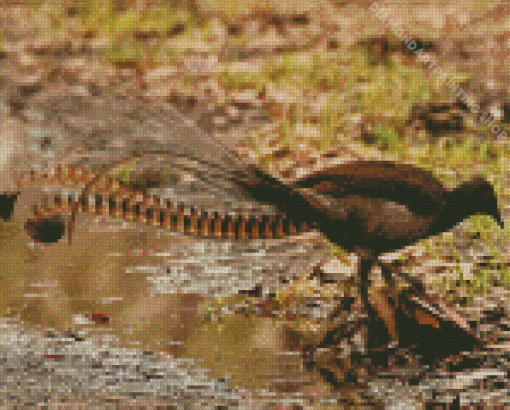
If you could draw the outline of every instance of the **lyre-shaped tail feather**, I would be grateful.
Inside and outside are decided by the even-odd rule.
[[[32,173],[18,184],[20,188],[27,182],[37,182],[41,184],[50,182],[83,187],[93,181],[87,188],[88,192],[78,198],[72,195],[66,196],[62,194],[55,195],[47,202],[36,209],[32,223],[43,220],[57,214],[80,212],[98,215],[119,217],[124,219],[186,234],[196,235],[203,238],[254,239],[274,239],[306,232],[317,226],[306,222],[296,223],[283,214],[267,215],[232,215],[198,211],[194,206],[180,204],[151,195],[147,195],[132,189],[113,178],[76,167],[59,165],[54,171],[39,173]]]

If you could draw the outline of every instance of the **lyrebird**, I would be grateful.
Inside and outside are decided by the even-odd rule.
[[[202,212],[194,205],[180,205],[149,195],[142,196],[111,178],[88,173],[82,180],[89,180],[87,187],[79,198],[55,196],[53,203],[39,209],[26,225],[34,239],[44,242],[58,241],[66,231],[53,215],[68,211],[117,216],[159,227],[207,238],[242,239],[275,239],[317,228],[332,242],[351,252],[355,252],[360,258],[359,273],[364,301],[369,304],[370,273],[380,254],[403,248],[425,238],[447,231],[471,215],[480,214],[490,215],[503,227],[493,186],[485,179],[477,177],[453,189],[447,189],[429,172],[412,165],[381,161],[358,161],[336,165],[307,176],[287,185],[257,169],[235,174],[235,185],[246,195],[261,203],[275,205],[279,212],[272,215],[249,214],[237,215]],[[389,300],[380,301],[373,306],[384,321],[390,337],[397,341],[398,336],[394,319],[394,308]],[[58,167],[53,174],[31,175],[28,179],[44,179],[75,178],[78,171],[73,168]],[[4,218],[9,215],[14,203],[13,196],[3,196],[0,205],[1,213]]]

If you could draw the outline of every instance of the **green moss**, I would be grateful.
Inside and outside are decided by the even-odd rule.
[[[454,269],[455,275],[445,273],[439,278],[434,281],[440,292],[440,297],[460,306],[471,306],[475,297],[483,297],[487,295],[489,290],[502,286],[508,286],[509,282],[508,264],[499,262],[505,260],[504,256],[499,252],[496,246],[494,246],[491,232],[493,232],[495,223],[490,216],[474,216],[469,219],[469,226],[465,232],[466,235],[481,241],[488,247],[488,252],[489,258],[486,262],[485,266],[474,266],[473,271],[472,278],[468,280],[464,278],[464,272],[461,265],[462,259],[458,254],[453,236],[447,239],[442,237],[438,245],[438,249],[445,249],[445,253],[451,257],[450,262],[456,265]]]
[[[80,17],[85,27],[94,32],[101,31],[107,33],[111,33],[111,28],[114,24],[116,20],[112,1],[96,0],[91,0],[83,3],[80,9]]]
[[[76,10],[79,19],[83,25],[83,29],[96,35],[100,35],[110,40],[110,46],[106,56],[112,63],[139,62],[146,56],[154,57],[159,50],[160,43],[149,49],[145,41],[136,37],[141,33],[154,33],[162,37],[181,30],[194,24],[192,17],[186,10],[168,3],[162,3],[159,10],[140,11],[135,9],[133,4],[129,4],[125,10],[120,10],[115,1],[93,0],[82,2],[76,0],[72,2],[52,2],[31,0],[29,6],[36,12],[33,16],[34,22],[41,21],[46,21],[49,12],[51,20],[51,26],[47,29],[63,29],[63,35],[67,35],[65,21],[67,17],[66,10],[72,7]]]
[[[353,51],[356,74],[355,82],[359,84],[356,94],[356,99],[360,107],[360,112],[372,118],[380,119],[381,114],[391,123],[400,124],[408,118],[414,104],[429,101],[431,93],[431,89],[434,85],[427,78],[425,70],[418,65],[410,67],[398,62],[387,65],[371,66],[366,56],[360,53],[359,49]]]
[[[139,24],[143,17],[141,13],[134,10],[129,10],[121,14],[111,21],[109,33],[111,37],[115,38],[130,32],[137,28],[137,24]]]
[[[45,4],[45,0],[28,0],[26,4],[33,10],[37,10],[44,2]]]
[[[380,124],[375,127],[373,131],[378,143],[387,147],[393,151],[402,150],[406,149],[405,143],[400,136],[398,132],[392,124]]]
[[[262,89],[264,84],[263,80],[260,75],[260,73],[249,71],[242,69],[236,69],[231,67],[223,71],[220,75],[220,84],[224,85],[225,87],[234,89],[239,91],[250,90],[257,90]]]
[[[112,41],[110,48],[107,54],[111,62],[139,62],[145,57],[152,61],[160,61],[162,56],[160,52],[162,47],[162,43],[167,36],[175,32],[177,35],[185,37],[190,26],[190,15],[184,10],[177,8],[168,6],[157,12],[151,11],[143,13],[131,9],[124,12],[112,19],[109,34]],[[145,35],[157,37],[160,41],[148,45],[144,38]],[[175,50],[175,53],[182,54],[183,50]],[[169,62],[168,55],[165,61],[160,62]],[[166,50],[167,54],[170,50]]]
[[[140,21],[139,25],[136,27],[137,31],[145,31],[149,32],[153,31],[163,36],[174,31],[178,27],[182,25],[191,25],[191,15],[186,11],[182,9],[173,7],[164,7],[163,9],[156,12],[152,11],[145,13]]]

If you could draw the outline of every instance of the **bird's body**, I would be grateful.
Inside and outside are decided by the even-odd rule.
[[[475,178],[454,189],[446,189],[430,172],[411,165],[380,161],[361,161],[341,165],[326,169],[297,181],[293,189],[317,211],[321,230],[329,240],[360,257],[359,272],[363,299],[369,304],[370,273],[381,254],[399,250],[416,242],[449,230],[471,215],[484,214],[492,216],[503,227],[493,186],[483,178]],[[375,309],[385,323],[391,338],[397,340],[394,308],[388,299],[376,291],[371,299],[376,301]]]
[[[413,213],[409,206],[382,198],[367,197],[362,195],[349,195],[331,200],[324,195],[316,195],[309,199],[323,209],[328,209],[325,213],[330,218],[330,223],[321,223],[321,229],[331,241],[340,245],[348,251],[366,254],[377,254],[399,249],[416,240],[425,237],[431,223],[438,215],[437,211],[430,215],[424,215]]]
[[[497,203],[492,186],[486,181],[480,178],[464,183],[460,188],[446,189],[430,172],[408,164],[398,164],[381,161],[362,161],[329,168],[298,181],[293,188],[328,219],[322,222],[321,229],[331,241],[352,252],[365,249],[376,255],[400,249],[417,241],[450,229],[466,218],[477,213],[484,213],[494,216],[498,215]]]

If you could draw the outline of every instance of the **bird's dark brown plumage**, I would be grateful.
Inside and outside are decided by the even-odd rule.
[[[447,231],[471,215],[482,214],[490,215],[502,226],[501,218],[494,190],[489,182],[481,178],[475,178],[453,189],[446,189],[430,172],[409,164],[400,164],[384,161],[360,161],[334,166],[308,176],[288,186],[260,172],[256,183],[243,185],[255,199],[277,205],[289,217],[299,222],[305,221],[312,225],[318,223],[322,232],[333,242],[351,252],[356,252],[362,257],[372,259],[380,254],[400,249],[422,239]]]
[[[351,252],[356,252],[361,258],[359,271],[363,298],[369,303],[368,290],[370,286],[370,273],[379,256],[383,253],[395,251],[421,240],[449,230],[472,215],[483,214],[491,216],[503,227],[495,193],[491,184],[483,178],[474,178],[453,189],[446,189],[430,172],[408,164],[399,164],[381,161],[364,161],[345,164],[324,170],[300,180],[295,184],[294,189],[321,214],[320,229],[331,241]],[[393,308],[389,304],[375,307],[379,315],[385,322],[391,338],[397,339],[397,334]]]
[[[475,178],[453,189],[446,189],[430,172],[408,164],[398,164],[381,161],[363,161],[341,165],[327,169],[298,181],[294,187],[311,205],[327,217],[328,223],[320,228],[332,241],[350,251],[355,251],[369,257],[400,249],[422,239],[447,231],[471,215],[484,214],[491,216],[502,226],[501,218],[493,187],[489,182],[481,178]]]
[[[399,250],[420,240],[448,231],[471,215],[480,214],[490,215],[503,227],[494,190],[489,182],[481,178],[475,178],[454,189],[446,189],[430,172],[409,164],[401,164],[383,161],[359,161],[334,166],[300,179],[290,188],[263,174],[259,174],[260,182],[248,188],[256,199],[277,204],[288,216],[300,222],[305,220],[311,225],[315,222],[330,241],[361,257],[359,272],[364,300],[368,303],[369,275],[379,256],[384,253]],[[383,310],[391,307],[375,307],[383,320],[387,322],[392,314]],[[386,323],[390,337],[397,338],[395,323]]]

